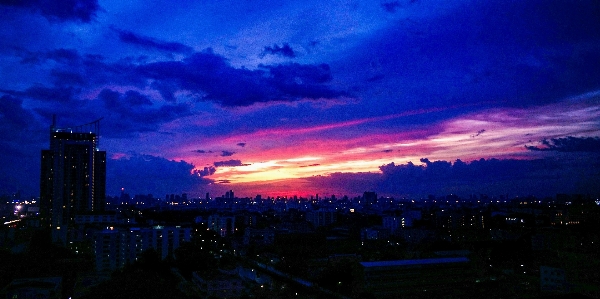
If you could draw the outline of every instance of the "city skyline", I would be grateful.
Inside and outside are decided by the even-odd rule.
[[[0,194],[21,190],[27,194],[39,194],[40,151],[47,145],[47,127],[56,113],[59,127],[73,126],[104,117],[101,150],[107,152],[107,195],[116,195],[123,188],[132,194],[167,194],[184,192],[202,197],[206,192],[219,196],[230,189],[242,196],[265,196],[356,195],[372,190],[383,196],[421,197],[430,194],[497,194],[550,196],[560,192],[600,195],[600,34],[599,3],[592,1],[512,1],[432,3],[427,1],[371,1],[239,3],[235,2],[175,4],[164,2],[74,0],[69,2],[37,1],[1,3],[0,56]]]

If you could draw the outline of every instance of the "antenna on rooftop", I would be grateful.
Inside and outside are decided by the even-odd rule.
[[[91,133],[95,134],[96,138],[96,146],[97,148],[99,144],[100,132],[100,120],[104,119],[102,117],[98,119],[91,122],[76,126],[71,128],[67,128],[67,130],[70,130],[72,134],[73,132],[78,133]],[[56,114],[53,114],[52,118],[52,122],[51,131],[55,131],[57,130],[56,125]]]
[[[94,133],[96,136],[96,147],[99,147],[100,131],[100,121],[104,118],[102,117],[98,119],[89,123],[84,124],[74,127],[74,131],[78,132],[87,133]]]

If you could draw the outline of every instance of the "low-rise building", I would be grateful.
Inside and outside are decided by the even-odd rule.
[[[438,258],[403,260],[366,262],[361,262],[362,272],[362,279],[361,284],[363,292],[372,293],[378,298],[396,298],[399,296],[421,295],[430,294],[434,297],[453,292],[455,288],[463,288],[470,283],[474,282],[470,274],[470,260],[465,257],[454,257],[450,258]]]
[[[5,298],[32,299],[58,299],[62,298],[62,277],[43,277],[41,278],[29,278],[15,279],[4,289],[2,293],[5,293]]]
[[[110,227],[94,234],[94,250],[96,258],[96,268],[99,273],[108,273],[121,268],[127,264],[135,262],[144,250],[155,249],[162,259],[173,255],[174,250],[178,248],[182,243],[191,240],[191,228],[155,226],[154,227],[134,228],[120,228]]]
[[[221,273],[209,278],[202,278],[196,271],[192,275],[192,280],[207,297],[226,298],[238,298],[242,296],[245,289],[242,279],[238,275],[227,273]]]

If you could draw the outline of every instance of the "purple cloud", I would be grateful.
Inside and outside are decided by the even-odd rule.
[[[304,165],[298,166],[302,168],[307,167],[312,167],[321,165],[319,164],[311,164],[309,165]]]
[[[154,49],[167,52],[188,53],[192,53],[193,49],[190,47],[180,43],[172,42],[168,42],[162,41],[149,37],[139,35],[134,33],[130,31],[120,30],[115,29],[119,36],[119,38],[122,42],[142,47],[148,49]]]
[[[365,190],[376,190],[380,195],[405,196],[412,198],[426,197],[430,195],[440,195],[455,194],[467,198],[471,195],[487,194],[491,196],[508,195],[509,197],[534,195],[539,197],[554,196],[558,193],[571,193],[594,194],[600,193],[600,187],[597,183],[600,179],[600,174],[597,170],[600,166],[600,158],[597,153],[593,157],[582,159],[569,160],[551,159],[523,160],[504,159],[483,159],[466,162],[457,159],[454,163],[447,161],[431,161],[426,158],[421,159],[422,165],[417,165],[410,163],[398,165],[391,163],[380,166],[381,173],[336,173],[326,176],[317,176],[305,178],[313,187],[324,188],[333,188],[351,193],[359,193]]]
[[[47,102],[66,103],[72,102],[81,91],[81,89],[67,86],[52,87],[38,86],[32,86],[24,91],[2,90],[2,92],[16,96],[29,98],[43,101]]]
[[[381,3],[381,5],[387,12],[394,13],[401,5],[399,1],[395,1],[391,2],[387,2]]]
[[[201,154],[213,153],[212,151],[208,151],[199,149],[200,150],[195,150],[194,152]]]
[[[126,131],[130,133],[150,131],[156,131],[160,125],[178,118],[191,115],[190,107],[184,103],[168,105],[162,105],[159,107],[155,107],[150,99],[146,96],[134,91],[128,91],[123,94],[105,88],[99,95],[98,99],[104,103],[104,107],[111,112],[107,117],[111,120],[105,122],[111,125],[117,126],[114,131]],[[115,133],[111,130],[107,131]]]
[[[565,138],[555,138],[548,140],[545,139],[541,141],[542,147],[532,146],[525,146],[528,150],[535,151],[546,151],[569,152],[591,152],[600,153],[600,137],[574,137],[570,136]]]
[[[261,57],[263,57],[268,54],[282,56],[290,58],[294,58],[297,56],[296,55],[292,48],[286,43],[284,43],[281,47],[276,44],[272,47],[265,47],[262,53],[261,52]]]
[[[234,68],[229,65],[224,58],[213,53],[211,49],[195,54],[182,61],[176,61],[158,62],[137,66],[135,77],[155,80],[168,86],[176,86],[180,89],[192,91],[203,95],[201,99],[219,103],[224,106],[248,106],[258,102],[281,101],[295,101],[307,98],[317,99],[326,98],[333,98],[345,95],[347,93],[334,90],[325,85],[332,78],[329,66],[325,64],[313,65],[290,64],[286,65],[268,66],[263,65],[257,70],[250,70],[243,68]]]
[[[114,194],[121,188],[125,188],[131,194],[152,194],[161,196],[164,194],[188,192],[199,185],[206,185],[214,181],[203,177],[214,173],[214,168],[210,167],[201,171],[192,171],[195,166],[184,161],[176,161],[149,155],[135,155],[129,158],[113,159],[107,161],[107,194]]]
[[[226,157],[231,156],[235,154],[235,152],[229,151],[224,151],[226,150],[222,151],[221,155],[219,156]]]
[[[401,1],[393,1],[391,2],[385,2],[381,3],[381,5],[384,9],[386,11],[390,13],[394,13],[403,5],[399,2]],[[412,4],[418,1],[419,0],[409,0],[404,2],[408,2],[408,4]]]
[[[477,137],[484,133],[487,130],[483,129],[478,131],[474,134],[471,134],[470,137],[473,138]]]
[[[457,193],[466,196],[471,193],[488,193],[494,195],[507,194],[518,195],[552,196],[559,192],[576,193],[583,191],[589,192],[593,182],[599,180],[600,176],[594,168],[600,166],[599,162],[589,163],[572,163],[568,161],[554,159],[516,160],[480,159],[467,163],[457,159],[454,163],[446,161],[431,161],[425,158],[420,160],[425,165],[415,165],[411,163],[402,165],[388,164],[380,167],[383,176],[376,186],[377,190],[398,194],[411,194],[423,196],[430,194],[442,194]],[[594,187],[596,191],[600,191],[600,187]]]
[[[201,177],[208,176],[209,176],[215,173],[216,172],[216,168],[212,166],[208,166],[210,167],[205,167],[201,170],[194,170],[193,174],[194,174]]]
[[[214,162],[214,166],[217,167],[229,167],[246,166],[250,164],[244,164],[240,161],[242,160],[233,160],[233,159],[231,160]]]
[[[190,92],[197,100],[212,101],[226,107],[247,106],[260,102],[281,101],[296,101],[304,99],[331,99],[342,96],[347,96],[346,92],[335,90],[326,85],[333,78],[328,64],[308,65],[298,64],[272,65],[262,65],[256,70],[232,67],[225,58],[213,53],[211,49],[193,54],[181,61],[164,61],[147,63],[144,59],[125,59],[112,63],[105,62],[103,57],[96,55],[80,55],[76,50],[61,49],[34,53],[27,52],[22,54],[22,63],[40,64],[46,61],[55,61],[50,73],[54,86],[32,86],[22,95],[38,99],[63,99],[79,97],[84,90],[112,85],[116,82],[123,86],[131,86],[141,89],[157,90],[166,102],[176,102],[175,94],[180,91]],[[142,44],[145,39],[141,38],[136,41]],[[157,43],[152,46],[161,46]]]

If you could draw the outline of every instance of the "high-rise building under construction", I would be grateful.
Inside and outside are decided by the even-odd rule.
[[[58,128],[54,117],[50,132],[50,149],[41,152],[40,212],[42,223],[51,229],[53,242],[66,245],[70,229],[73,225],[75,216],[103,211],[105,206],[106,162],[106,151],[98,151],[99,141],[99,120],[71,128]]]

